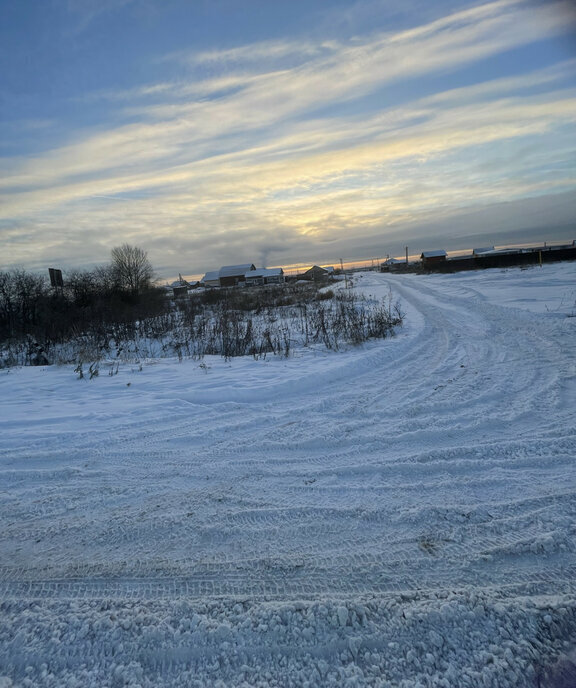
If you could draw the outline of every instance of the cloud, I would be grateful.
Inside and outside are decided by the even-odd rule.
[[[262,130],[279,124],[291,116],[302,116],[321,107],[334,106],[341,99],[357,98],[370,90],[375,91],[385,82],[418,69],[422,72],[431,71],[433,63],[451,64],[462,61],[460,50],[454,56],[446,45],[444,33],[450,26],[457,46],[472,40],[468,31],[473,31],[476,37],[492,29],[493,15],[500,6],[506,8],[513,3],[497,2],[485,7],[460,13],[432,25],[395,36],[374,39],[370,45],[341,49],[337,57],[313,63],[302,70],[268,74],[264,77],[237,77],[204,84],[207,89],[232,87],[237,90],[230,96],[204,102],[178,103],[148,108],[140,113],[149,121],[124,126],[92,137],[81,133],[79,142],[53,152],[43,157],[14,166],[15,172],[5,183],[14,186],[52,184],[60,178],[97,174],[107,170],[125,169],[128,174],[142,165],[163,161],[172,166],[187,159],[209,155],[214,147],[218,153],[218,140],[236,134],[247,136],[256,132],[266,135]],[[434,49],[409,42],[422,35],[435,38],[436,44]],[[403,44],[403,52],[399,60],[397,51],[391,55],[382,47]],[[150,91],[168,91],[167,83],[148,87]],[[497,46],[504,38],[491,34]],[[203,87],[202,83],[189,85],[189,90]],[[482,27],[482,17],[491,23],[489,27]],[[396,64],[393,69],[385,69],[386,62]],[[458,99],[467,95],[461,91],[454,94]],[[480,22],[472,27],[464,20]],[[442,56],[431,60],[431,53],[437,53]],[[509,79],[499,87],[504,88],[510,85]],[[417,51],[424,51],[424,55],[416,56]],[[476,89],[492,88],[489,84]]]
[[[268,40],[254,44],[246,45],[225,49],[196,52],[184,52],[174,53],[166,57],[167,60],[176,60],[194,67],[207,67],[211,69],[218,68],[228,70],[232,69],[236,70],[241,69],[261,70],[261,64],[270,65],[280,62],[284,62],[300,64],[332,51],[335,47],[334,43],[328,41],[319,43],[315,43],[308,41],[280,40]]]
[[[474,199],[484,204],[563,191],[575,183],[572,169],[564,163],[574,151],[564,137],[576,120],[576,93],[567,86],[576,61],[571,60],[524,75],[501,77],[398,102],[394,89],[418,78],[448,74],[484,59],[565,31],[561,13],[511,0],[498,0],[401,32],[374,32],[368,37],[346,41],[267,41],[234,49],[172,56],[191,65],[191,80],[164,81],[123,91],[99,92],[94,97],[125,108],[119,112],[135,121],[95,131],[74,131],[68,145],[34,157],[4,159],[0,188],[0,222],[24,221],[46,233],[62,230],[68,240],[88,235],[98,227],[99,239],[94,255],[120,240],[153,246],[177,258],[176,246],[198,246],[197,260],[217,266],[251,251],[264,262],[316,246],[344,246],[353,235],[370,237],[385,230],[464,208]],[[155,104],[123,107],[134,99]],[[553,171],[542,177],[543,160]],[[207,79],[203,70],[209,65],[214,73]],[[18,255],[30,256],[20,245]]]
[[[73,34],[79,34],[85,31],[94,21],[107,14],[115,13],[128,6],[134,4],[137,0],[59,0],[74,19],[75,23],[73,29]]]

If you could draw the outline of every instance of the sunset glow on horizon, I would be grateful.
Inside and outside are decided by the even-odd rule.
[[[127,242],[144,248],[160,277],[203,274],[222,265],[249,262],[262,265],[335,264],[402,254],[405,244],[419,251],[496,243],[569,239],[576,229],[576,95],[575,14],[570,2],[541,3],[523,0],[411,2],[403,10],[386,0],[272,3],[228,0],[192,3],[181,0],[50,0],[41,4],[25,0],[0,8],[1,82],[0,197],[1,270],[12,266],[82,268],[106,261],[113,246]]]

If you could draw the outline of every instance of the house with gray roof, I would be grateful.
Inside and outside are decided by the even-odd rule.
[[[284,272],[282,268],[259,268],[246,272],[245,275],[246,285],[257,285],[280,284],[284,283],[285,279],[284,276]]]
[[[200,281],[203,286],[207,287],[220,287],[219,272],[217,269],[216,271],[208,271]]]
[[[246,281],[246,273],[256,269],[254,264],[243,264],[239,265],[224,266],[219,269],[219,283],[221,287],[236,286]]]

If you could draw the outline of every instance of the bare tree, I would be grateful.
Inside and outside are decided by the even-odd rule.
[[[21,269],[14,269],[8,272],[0,272],[0,341],[10,337],[18,336],[31,332],[38,327],[42,318],[42,304],[48,292],[45,277],[33,274]]]
[[[111,267],[115,282],[121,288],[129,291],[134,294],[137,294],[150,285],[153,277],[153,269],[145,251],[138,247],[132,246],[128,244],[124,244],[111,250]]]

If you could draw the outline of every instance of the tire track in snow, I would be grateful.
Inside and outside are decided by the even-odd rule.
[[[554,512],[558,488],[540,502],[538,518],[531,507],[540,482],[561,477],[576,449],[574,434],[565,429],[571,416],[565,409],[557,369],[568,365],[570,352],[556,322],[540,323],[537,317],[484,303],[480,298],[430,279],[369,275],[358,289],[384,295],[390,284],[408,310],[407,334],[400,332],[396,339],[369,344],[351,357],[332,355],[321,385],[311,383],[305,369],[298,375],[289,361],[291,394],[278,395],[279,384],[251,403],[190,402],[181,392],[171,414],[155,414],[153,405],[138,414],[109,420],[110,427],[83,432],[71,448],[57,450],[63,436],[48,437],[51,460],[71,464],[51,471],[1,473],[12,484],[43,485],[40,503],[25,502],[20,525],[6,535],[36,541],[33,553],[14,553],[29,565],[1,574],[6,595],[27,569],[42,579],[40,561],[116,561],[119,552],[136,560],[160,555],[168,572],[172,561],[182,561],[180,548],[191,547],[197,555],[182,565],[191,572],[208,553],[229,558],[229,562],[202,573],[201,582],[181,571],[182,589],[237,595],[276,589],[278,595],[320,594],[340,589],[348,593],[408,589],[411,584],[447,587],[480,580],[494,586],[539,584],[548,577],[550,556],[570,563],[570,529],[563,512]],[[472,509],[498,510],[504,502],[510,504],[511,515],[485,524],[447,523],[440,505],[466,503]],[[122,589],[123,569],[95,583],[87,564],[85,584],[99,594]],[[235,572],[251,551],[265,561],[267,553],[280,563],[268,571],[255,563],[249,574]],[[67,581],[63,567],[64,578],[46,584],[55,596],[82,589],[82,581]],[[146,580],[155,581],[154,567],[142,567],[143,576],[130,579],[133,589],[146,589]],[[559,584],[571,586],[571,568],[561,565],[551,577]],[[67,486],[66,504],[50,503],[64,478]],[[71,536],[83,529],[86,549],[79,556]],[[302,580],[284,584],[285,570],[297,569]],[[92,510],[100,511],[98,519],[81,518],[74,529],[71,521]],[[522,561],[517,574],[508,560]]]

